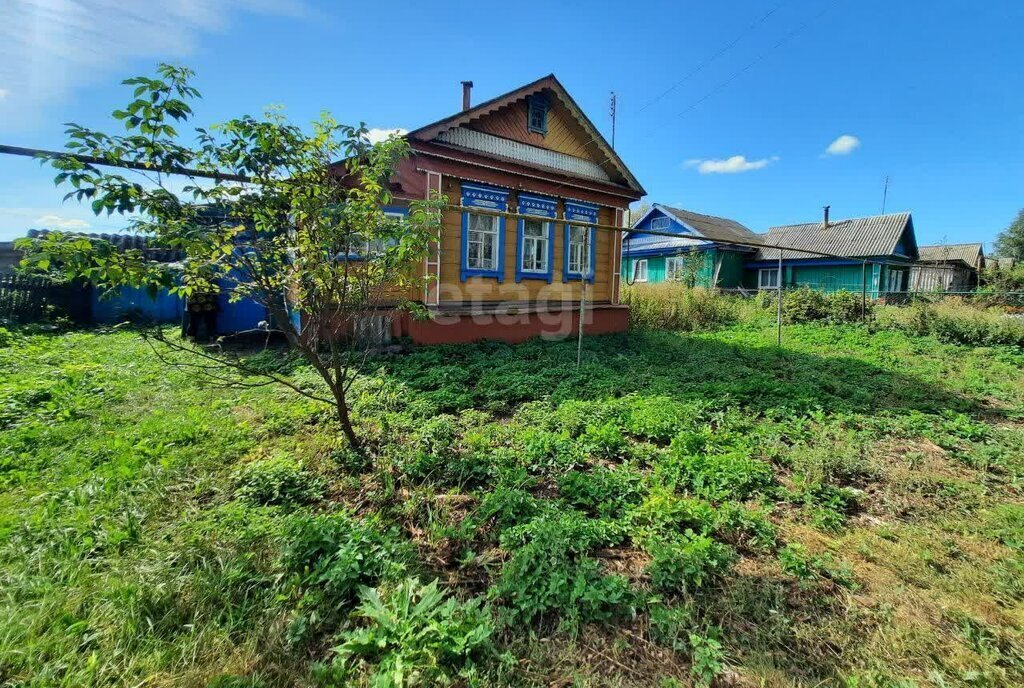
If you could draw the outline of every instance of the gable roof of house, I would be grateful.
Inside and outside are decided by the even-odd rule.
[[[697,213],[655,203],[651,209],[631,225],[636,228],[654,213],[659,213],[682,224],[688,234],[681,234],[677,237],[670,237],[659,234],[651,234],[627,232],[628,247],[635,250],[653,251],[681,249],[691,249],[695,247],[706,247],[716,242],[728,245],[740,244],[744,245],[760,243],[760,236],[736,221],[730,219]]]
[[[724,242],[751,243],[757,244],[761,243],[761,237],[751,230],[735,220],[692,212],[687,210],[656,204],[657,207],[663,210],[711,241]]]
[[[772,227],[762,238],[764,245],[788,247],[783,252],[783,259],[797,259],[818,257],[814,253],[853,258],[894,255],[902,237],[907,230],[914,230],[910,211],[898,213],[830,221],[827,227],[821,222]],[[765,248],[758,251],[754,260],[774,260],[779,258],[779,250],[772,248]],[[914,255],[905,256],[913,259],[916,254],[916,245]]]
[[[919,246],[919,262],[945,262],[960,261],[973,268],[977,266],[979,257],[983,257],[983,245],[979,243],[958,244]]]
[[[560,153],[541,149],[546,155],[546,160],[530,161],[534,166],[543,167],[564,174],[592,179],[593,175],[588,173],[586,162],[598,167],[610,166],[622,179],[626,187],[642,196],[647,193],[619,156],[554,75],[550,74],[537,80],[464,110],[421,127],[406,134],[408,139],[430,142],[442,141],[447,145],[457,147],[464,142],[457,138],[445,141],[446,135],[453,130],[464,130],[465,136],[472,136],[478,145],[473,147],[472,152],[500,159],[510,159],[508,153],[514,148],[528,145],[464,128],[474,121],[535,94],[545,92],[554,95],[573,117],[588,140],[588,144],[593,143],[599,151],[600,163],[575,158],[576,169],[562,159],[574,157]]]

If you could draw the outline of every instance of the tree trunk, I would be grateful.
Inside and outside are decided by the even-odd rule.
[[[335,393],[336,403],[336,412],[344,433],[352,448],[357,451],[361,451],[361,446],[352,426],[348,407],[346,401],[344,390],[340,390]]]

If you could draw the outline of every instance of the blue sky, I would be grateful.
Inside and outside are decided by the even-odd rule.
[[[151,71],[158,61],[174,61],[195,68],[204,98],[196,112],[201,126],[279,103],[295,121],[306,122],[325,108],[347,123],[362,121],[375,128],[413,128],[458,110],[461,79],[474,79],[476,103],[553,71],[607,136],[609,91],[619,94],[617,148],[654,201],[733,218],[760,232],[772,225],[815,220],[827,202],[835,218],[879,213],[885,175],[891,178],[886,210],[912,210],[920,243],[991,241],[1024,203],[1024,91],[1019,74],[1024,61],[1024,4],[1016,0],[731,0],[727,2],[550,2],[540,5],[457,2],[316,2],[312,0],[152,0],[126,12],[111,0],[7,0],[0,9],[0,143],[61,148],[64,121],[111,129],[107,114],[126,99],[120,78]],[[49,170],[26,158],[0,156],[0,240],[22,235],[29,226],[114,231],[123,226],[121,218],[98,218],[72,202],[62,203]]]

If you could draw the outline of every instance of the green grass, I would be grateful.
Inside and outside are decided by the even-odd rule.
[[[18,686],[144,685],[229,686],[388,685],[702,685],[723,671],[740,686],[1012,686],[1024,683],[1024,356],[1017,348],[969,348],[897,332],[821,325],[787,325],[783,349],[775,348],[773,327],[749,322],[698,335],[650,331],[587,339],[579,370],[574,342],[436,347],[371,361],[354,389],[356,422],[370,449],[365,458],[349,451],[328,410],[275,387],[228,389],[206,386],[182,371],[162,368],[133,333],[17,334],[0,342],[0,683]],[[301,365],[287,373],[304,386],[318,383]]]

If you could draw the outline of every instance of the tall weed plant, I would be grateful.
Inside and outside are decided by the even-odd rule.
[[[886,329],[893,329],[920,336],[931,335],[943,342],[981,346],[1024,346],[1024,319],[994,307],[980,307],[960,298],[950,298],[934,303],[917,301],[906,307],[887,307],[880,309],[877,320],[879,326]]]
[[[700,287],[689,287],[681,283],[665,282],[665,283],[629,286],[623,289],[623,301],[630,306],[631,326],[655,329],[690,331],[713,330],[737,322],[739,318],[739,306],[737,298],[724,295],[717,291]]]

